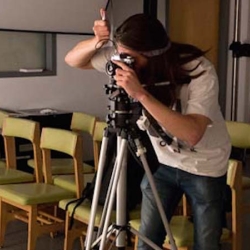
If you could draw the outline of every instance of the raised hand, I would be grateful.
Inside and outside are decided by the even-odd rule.
[[[100,43],[100,46],[108,42],[110,34],[110,27],[109,23],[106,19],[106,11],[104,9],[100,9],[101,20],[96,20],[94,23],[93,29],[97,42]]]

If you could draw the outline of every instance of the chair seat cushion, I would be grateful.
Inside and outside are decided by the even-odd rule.
[[[171,231],[175,240],[176,245],[177,247],[188,246],[192,246],[193,244],[193,235],[194,233],[193,228],[193,224],[189,219],[188,217],[180,216],[174,216],[171,221],[170,226]],[[169,241],[168,235],[166,238],[166,242],[170,242]]]
[[[75,211],[75,215],[79,220],[83,222],[88,223],[90,217],[91,209],[91,201],[87,200],[83,200],[85,201],[80,205],[79,205]],[[140,205],[133,210],[130,211],[129,214],[130,219],[132,220],[140,218]],[[100,224],[103,206],[98,206],[97,209],[95,224],[97,226]],[[59,207],[64,210],[66,210],[66,207],[69,202],[73,201],[73,199],[64,199],[66,200],[61,200],[59,203]],[[76,204],[76,202],[69,204],[67,211],[69,211],[70,215],[72,215],[72,212]],[[117,211],[113,210],[111,216],[111,221],[114,222],[116,217],[116,212]]]
[[[173,216],[173,217],[170,224],[170,229],[171,231],[177,247],[183,247],[192,246],[193,244],[193,237],[194,235],[193,224],[188,217],[184,216]],[[230,230],[224,228],[223,231],[221,238],[222,241],[227,241],[230,237]],[[131,219],[130,224],[134,229],[139,230],[140,224],[140,219],[135,219],[137,220],[132,220]],[[169,240],[168,236],[166,236],[166,239],[165,241],[168,245]]]
[[[58,186],[62,188],[64,188],[72,192],[76,192],[76,189],[75,176],[71,174],[72,175],[59,175],[53,176],[53,181],[54,185]]]
[[[81,221],[85,223],[88,223],[90,217],[91,209],[91,203],[89,200],[85,200],[80,206],[79,205],[75,211],[75,216]],[[99,225],[101,218],[102,210],[102,206],[98,206],[96,216],[95,224],[98,225]],[[59,203],[59,207],[63,209],[64,210],[66,210],[67,203],[72,201],[72,199],[67,199],[65,200],[61,200]],[[67,211],[69,211],[70,215],[72,215],[72,212],[76,204],[76,202],[69,204]],[[112,212],[111,219],[112,220],[114,219],[114,215]]]
[[[49,203],[58,202],[63,199],[71,198],[75,198],[75,193],[69,191],[59,187],[50,184],[42,183],[24,183],[22,184],[17,184],[1,185],[0,188],[0,196],[5,199],[10,201],[16,203],[23,205],[30,205],[44,203]]]
[[[136,218],[138,219],[133,219],[129,221],[129,222],[131,226],[132,227],[138,231],[140,226],[140,221],[141,223],[140,218]]]
[[[58,174],[74,174],[73,161],[71,158],[53,158],[55,159],[51,159],[51,163],[52,173],[53,175]],[[95,170],[94,167],[86,163],[83,163],[83,170],[84,174],[89,174],[94,173]],[[34,159],[29,159],[27,162],[27,163],[30,167],[35,168],[35,163]]]
[[[33,174],[26,173],[26,172],[14,169],[8,169],[0,167],[0,185],[7,184],[15,183],[32,182],[34,181],[34,177]]]
[[[173,217],[170,224],[170,228],[176,243],[177,247],[188,246],[192,246],[193,244],[194,230],[193,224],[189,218],[185,216],[173,216]],[[223,228],[223,232],[221,237],[221,241],[226,241],[230,238],[231,234],[229,229]],[[166,238],[166,242],[169,242],[169,240],[167,236]]]

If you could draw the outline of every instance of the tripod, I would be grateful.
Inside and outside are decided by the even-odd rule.
[[[107,127],[104,132],[101,149],[95,188],[92,202],[90,218],[85,243],[86,250],[88,250],[97,246],[101,249],[104,249],[107,240],[111,234],[116,233],[116,245],[118,248],[125,249],[126,242],[126,231],[128,230],[156,250],[162,249],[151,241],[129,225],[126,219],[126,166],[127,159],[126,158],[128,142],[129,137],[132,139],[136,147],[136,154],[140,159],[148,179],[163,223],[171,245],[171,249],[175,250],[177,249],[161,202],[149,167],[145,156],[146,150],[142,144],[134,129],[121,128],[118,133],[116,129],[111,127]],[[109,138],[109,133],[113,133],[117,132],[117,155],[109,186],[106,200],[103,209],[101,220],[97,231],[95,225],[95,217],[96,215],[101,184],[105,161],[105,157]],[[115,198],[115,194],[117,194],[116,221],[116,224],[110,224],[110,220]]]

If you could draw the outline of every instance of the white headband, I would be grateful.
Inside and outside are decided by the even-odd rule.
[[[142,55],[148,57],[152,57],[160,55],[166,52],[171,46],[171,42],[169,41],[168,45],[163,48],[149,51],[146,51],[138,52]]]

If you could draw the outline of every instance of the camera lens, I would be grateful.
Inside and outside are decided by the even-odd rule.
[[[115,74],[115,70],[120,67],[118,67],[118,66],[111,61],[109,61],[108,63],[107,61],[106,68],[106,73],[110,76],[114,76]]]
[[[112,62],[112,60],[114,60],[119,61],[124,63],[128,66],[132,68],[133,68],[134,60],[130,55],[123,53],[119,54],[114,54],[111,58],[111,60],[107,62],[106,67],[106,72],[108,75],[113,77],[115,74],[115,70],[120,67]]]

